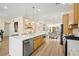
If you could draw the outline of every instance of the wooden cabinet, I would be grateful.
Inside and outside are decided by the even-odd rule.
[[[62,32],[66,35],[68,35],[68,24],[69,14],[65,14],[64,16],[63,14],[63,20],[62,18],[63,24],[63,31],[65,32]]]
[[[67,37],[70,33],[72,36],[73,32],[73,29],[71,27],[69,30],[69,24],[68,26],[69,18],[69,14],[64,14],[62,19],[63,23],[63,31],[65,32],[63,32]]]
[[[70,5],[70,9],[69,14],[65,14],[63,17],[64,30],[64,34],[67,35],[72,34],[73,36],[73,29],[78,28],[79,26],[79,3],[73,3],[71,4]]]
[[[37,43],[37,49],[40,45],[40,36],[38,36],[36,37]]]
[[[78,4],[78,28],[79,26],[79,2]]]
[[[35,38],[34,40],[33,43],[34,41],[33,46],[33,50],[37,49],[38,46],[37,41]]]
[[[34,41],[33,46],[33,50],[35,50],[40,47],[40,45],[44,43],[44,39],[42,35],[40,36],[35,37],[33,43]]]
[[[36,50],[37,49],[39,44],[38,45],[39,38],[38,40],[38,36],[34,38],[34,49],[32,50]]]
[[[42,35],[40,38],[40,42],[42,45],[45,41],[44,42],[44,37]]]
[[[72,3],[74,4],[70,4],[70,10],[71,8],[69,15],[69,25],[74,24],[78,24],[78,3]]]

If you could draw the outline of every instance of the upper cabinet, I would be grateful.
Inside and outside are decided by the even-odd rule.
[[[68,25],[69,19],[69,14],[64,14],[62,18],[63,24],[63,31],[64,35],[68,36],[69,35],[73,35],[73,29],[71,25]],[[69,29],[69,27],[70,27],[70,28]]]
[[[78,8],[78,3],[73,3],[75,4],[70,4],[70,8],[71,8],[69,15],[69,25],[70,25],[73,24],[71,25],[78,24],[78,11],[79,13]]]
[[[79,3],[78,5],[78,28],[79,26]]]
[[[63,29],[64,35],[68,35],[69,34],[68,31],[68,26],[69,14],[64,14],[62,18],[63,24]]]

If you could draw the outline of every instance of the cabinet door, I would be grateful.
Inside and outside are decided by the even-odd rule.
[[[38,48],[40,45],[40,38],[38,38]]]
[[[40,43],[43,44],[44,43],[44,39],[43,36],[40,36]]]
[[[63,30],[65,35],[68,35],[69,34],[68,30],[68,26],[69,14],[65,14],[65,16],[64,14],[62,19],[63,23]]]
[[[79,3],[78,5],[78,28],[79,26]]]
[[[74,24],[78,24],[78,4],[76,2],[74,5]]]
[[[69,12],[69,19],[68,23],[69,25],[74,24],[74,4],[70,4],[70,8],[71,10]]]
[[[34,38],[33,49],[34,50],[35,50],[40,47],[40,46],[44,41],[44,40],[43,36],[38,36]]]
[[[73,10],[72,9],[69,13],[69,19],[68,23],[70,23],[68,25],[74,24],[74,16],[73,18],[74,14]]]
[[[41,41],[40,43],[41,39],[41,36],[38,36],[37,41],[38,48],[41,44]]]
[[[71,10],[69,14],[69,25],[72,24],[78,24],[78,4],[77,3],[71,4],[70,8],[71,6]]]
[[[37,49],[37,40],[35,38],[33,45],[33,50]]]

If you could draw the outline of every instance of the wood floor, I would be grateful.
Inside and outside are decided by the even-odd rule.
[[[58,40],[56,39],[46,39],[46,40],[45,44],[44,44],[31,55],[34,56],[64,56],[64,47],[61,45],[60,44]]]
[[[49,39],[47,38],[45,43],[32,54],[32,56],[64,56],[64,49],[62,45],[60,45],[58,40],[56,39]],[[5,37],[1,43],[0,41],[0,56],[8,56],[9,54],[9,43],[8,45],[9,41],[8,37],[6,37],[6,39]]]
[[[7,56],[9,53],[9,39],[10,38],[6,37],[0,42],[0,56]]]

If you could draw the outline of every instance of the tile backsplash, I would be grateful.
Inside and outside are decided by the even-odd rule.
[[[78,38],[79,36],[79,28],[75,29],[73,29],[73,35],[77,36]]]

